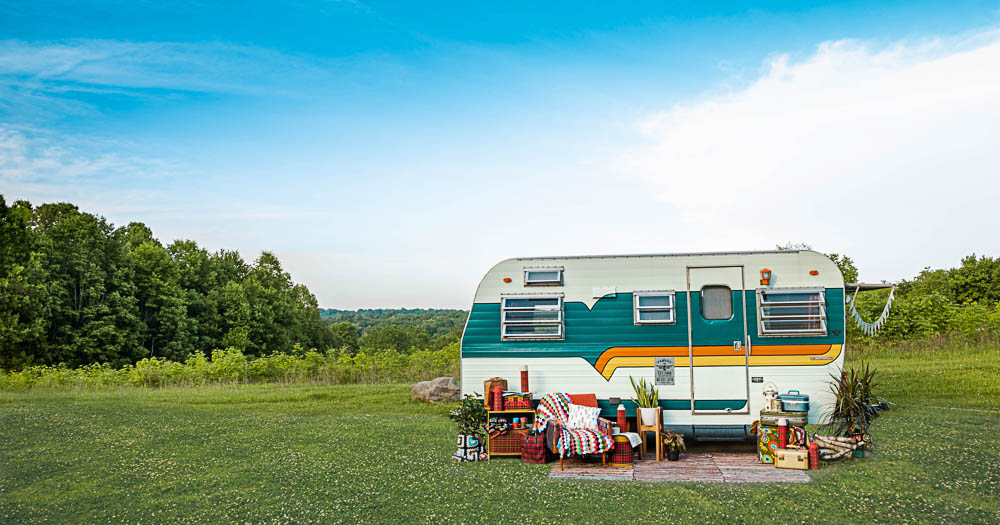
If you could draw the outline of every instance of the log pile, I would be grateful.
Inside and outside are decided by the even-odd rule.
[[[820,459],[825,460],[835,460],[847,456],[853,451],[864,448],[865,444],[863,440],[847,437],[825,436],[821,436],[817,434],[813,436],[813,440],[820,448]]]

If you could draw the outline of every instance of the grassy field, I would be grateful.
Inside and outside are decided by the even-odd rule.
[[[452,463],[455,429],[446,416],[450,408],[409,402],[406,385],[269,386],[88,390],[40,390],[0,393],[0,523],[178,522],[325,523],[336,522],[613,522],[839,522],[947,522],[1000,523],[1000,348],[994,345],[868,350],[863,356],[884,372],[884,394],[898,405],[876,424],[877,453],[872,457],[844,462],[818,471],[806,485],[664,484],[553,481],[546,478],[548,466],[504,460],[475,464]]]

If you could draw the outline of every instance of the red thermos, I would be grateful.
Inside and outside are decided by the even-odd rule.
[[[788,431],[787,420],[783,418],[778,420],[778,445],[779,449],[786,449]]]
[[[819,446],[814,442],[810,441],[808,445],[809,467],[812,470],[819,470],[819,463],[820,459],[819,454]]]
[[[626,410],[623,404],[619,404],[617,410],[617,424],[620,432],[627,432],[626,423],[627,425],[626,416]]]
[[[528,375],[528,369],[527,365],[522,365],[520,373],[521,391],[523,393],[529,392]]]
[[[497,386],[493,388],[493,404],[495,410],[505,410],[503,396],[504,391],[502,387]]]

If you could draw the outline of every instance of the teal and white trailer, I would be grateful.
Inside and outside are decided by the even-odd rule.
[[[483,381],[496,376],[507,378],[515,389],[522,365],[528,365],[530,389],[535,392],[596,393],[603,416],[614,418],[618,402],[625,404],[629,417],[635,414],[630,376],[656,382],[665,425],[697,438],[744,437],[765,403],[761,388],[773,382],[782,393],[792,388],[810,396],[809,423],[821,422],[833,399],[828,383],[843,367],[845,338],[845,286],[839,267],[823,254],[806,250],[783,251],[526,258],[507,259],[490,269],[479,284],[461,342],[462,393],[481,393]]]

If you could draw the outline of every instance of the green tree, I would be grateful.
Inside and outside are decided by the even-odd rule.
[[[982,256],[978,258],[973,254],[962,259],[961,265],[951,271],[951,287],[954,292],[955,300],[961,304],[968,304],[977,303],[990,304],[1000,301],[1000,258],[995,259],[991,257]]]
[[[346,348],[352,355],[356,353],[359,347],[359,328],[351,322],[345,321],[330,324],[328,328],[331,334],[330,346],[333,348]]]
[[[844,283],[857,283],[859,278],[859,273],[852,259],[848,256],[835,253],[827,254],[827,255],[839,268],[843,276]]]
[[[121,364],[134,362],[144,354],[139,341],[140,324],[134,285],[130,278],[130,265],[121,242],[112,235],[114,229],[104,218],[81,212],[74,205],[62,203],[40,205],[33,215],[32,226],[36,233],[36,248],[41,265],[45,270],[44,282],[48,291],[45,307],[49,319],[45,361],[75,365],[102,362]]]

